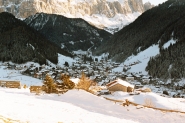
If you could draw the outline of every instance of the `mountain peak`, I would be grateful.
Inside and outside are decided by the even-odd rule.
[[[148,10],[154,7],[155,6],[150,3],[151,2],[146,2],[145,4],[144,2],[144,6],[145,10]]]
[[[125,25],[135,20],[138,16],[149,8],[152,8],[150,7],[144,7],[142,0],[17,0],[15,1],[0,1],[0,12],[4,12],[3,11],[12,13],[14,15],[18,18],[24,19],[31,15],[42,12],[50,14],[57,14],[72,18],[82,18],[99,28],[110,27],[114,28],[121,27],[118,29],[120,29]]]

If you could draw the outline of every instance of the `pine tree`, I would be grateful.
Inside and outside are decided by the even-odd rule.
[[[69,63],[65,61],[64,66],[69,67]]]
[[[55,91],[56,87],[56,86],[52,77],[47,74],[45,78],[44,82],[43,82],[47,89],[46,90],[47,93],[52,93],[54,89]]]

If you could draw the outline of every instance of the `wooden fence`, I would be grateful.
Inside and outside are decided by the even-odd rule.
[[[166,109],[158,108],[144,105],[139,104],[129,101],[126,99],[125,101],[123,100],[118,100],[112,99],[105,97],[103,97],[107,100],[112,101],[116,103],[116,102],[123,103],[123,106],[127,105],[131,105],[129,104],[136,106],[141,106],[154,109],[157,110],[165,112],[170,112],[181,113],[185,114],[185,112],[181,111]]]

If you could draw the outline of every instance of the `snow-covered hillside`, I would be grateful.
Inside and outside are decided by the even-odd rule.
[[[127,65],[125,66],[130,67],[130,69],[126,72],[138,72],[136,73],[142,72],[143,74],[147,74],[147,71],[145,69],[151,57],[153,57],[157,55],[158,53],[159,55],[159,47],[158,45],[154,45],[145,50],[140,52],[136,55],[133,55],[129,57],[118,67],[112,70],[115,71],[122,72],[123,70],[124,65]],[[132,65],[133,64],[135,65]]]
[[[31,94],[30,95],[29,90],[24,90],[6,89],[0,88],[0,96],[1,94],[0,101],[1,99],[0,106],[0,115],[25,122],[27,121],[31,123],[55,123],[59,122],[70,123],[74,122],[77,123],[99,123],[103,122],[116,123],[126,122],[130,123],[134,123],[134,121],[117,117],[116,117],[103,107],[102,103],[108,103],[105,105],[110,106],[110,108],[115,112],[116,110],[112,108],[114,107],[110,102],[106,102],[106,100],[99,99],[99,98],[93,95],[87,93],[83,91],[78,91],[76,90],[67,92],[66,94],[58,96],[59,95],[46,95],[36,96],[35,94]]]
[[[134,102],[138,104],[143,105],[145,104],[145,100],[147,99],[151,100],[156,108],[160,108],[164,109],[175,110],[184,112],[185,110],[185,99],[181,98],[170,98],[161,96],[158,94],[152,92],[150,93],[140,93],[140,95],[131,96],[127,93],[123,92],[116,92],[111,95],[105,97],[108,97],[112,99],[123,100],[127,99],[132,102]]]
[[[22,72],[23,70],[24,72],[27,68],[21,70],[7,69],[7,67],[2,64],[4,63],[0,62],[1,66],[0,67],[0,80],[13,80],[13,81],[17,80],[21,82],[21,85],[25,85],[29,86],[34,85],[43,85],[42,80],[34,78],[30,76],[23,75]],[[49,61],[48,60],[48,64],[52,67],[56,67],[56,66],[60,67],[64,67],[64,63],[66,62],[70,65],[68,66],[72,66],[72,62],[75,62],[75,60],[69,57],[59,54],[58,53],[58,57],[59,61],[57,65],[54,64]],[[41,66],[37,63],[31,62],[27,62],[27,63],[16,65],[19,66],[27,66],[27,67],[31,65],[32,64],[34,64],[35,67],[39,67]],[[10,64],[14,64],[15,63],[9,62]],[[49,66],[46,66],[46,68],[48,67],[49,69]]]
[[[177,40],[172,39],[170,40],[166,43],[163,45],[164,50],[165,49],[169,47],[171,45],[175,44]]]
[[[111,123],[149,123],[147,122],[154,123],[161,123],[166,122],[171,123],[175,122],[182,123],[184,122],[185,114],[177,113],[167,113],[146,108],[137,109],[134,106],[124,107],[122,105],[116,104],[105,99],[101,97],[96,96],[86,92],[85,91],[71,90],[66,93],[62,95],[50,94],[51,95],[46,94],[38,96],[30,93],[28,89],[12,89],[0,88],[0,116],[12,119],[21,121],[21,123],[27,122],[32,123],[55,123],[59,122],[70,123],[74,122],[77,123],[106,123],[104,122]],[[155,100],[159,100],[158,104],[162,102],[162,100],[156,96]],[[167,106],[169,101],[164,100]],[[135,101],[143,99],[135,98]],[[185,103],[181,103],[185,105],[185,104]],[[1,123],[1,118],[0,121]]]
[[[114,69],[113,70],[113,71],[118,72],[122,72],[124,67],[125,67],[129,68],[127,72],[133,72],[137,73],[141,72],[146,75],[149,73],[144,69],[146,68],[148,63],[150,59],[151,58],[157,56],[159,53],[160,55],[159,49],[159,45],[157,44],[151,46],[145,50],[144,51],[140,51],[140,47],[138,50],[139,53],[137,55],[133,55],[129,57],[121,64],[120,65],[120,66]],[[171,38],[173,39],[171,39],[167,42],[164,44],[162,48],[166,49],[167,48],[171,45],[175,44],[178,41]]]
[[[70,57],[65,56],[60,54],[58,54],[58,61],[59,61],[57,65],[62,66],[60,67],[64,67],[64,63],[67,62],[68,62],[69,66],[72,66],[72,63],[76,61],[77,60],[75,60]]]
[[[20,70],[9,70],[4,66],[0,66],[0,80],[7,80],[20,81],[21,83],[21,85],[25,85],[29,86],[34,85],[42,85],[42,80],[37,79],[29,76],[22,75]],[[30,62],[23,65],[28,65],[32,64],[32,62]],[[39,65],[35,63],[34,63],[35,65]]]
[[[181,113],[162,112],[152,109],[144,108],[138,109],[134,106],[123,107],[121,104],[112,102],[105,99],[101,96],[97,96],[87,92],[80,90],[69,90],[67,93],[58,95],[56,94],[47,94],[41,93],[40,95],[36,95],[30,92],[28,88],[14,89],[0,87],[0,123],[4,123],[3,119],[11,118],[13,123],[19,122],[24,123],[28,122],[31,123],[53,123],[57,122],[72,123],[72,122],[79,123],[116,123],[157,123],[161,123],[165,122],[172,123],[176,122],[180,123],[184,123],[185,114]],[[123,100],[127,99],[131,101],[139,104],[143,104],[146,98],[150,99],[154,102],[156,107],[161,108],[183,111],[185,111],[185,99],[179,98],[172,98],[162,97],[154,93],[141,93],[140,95],[136,95],[132,96],[127,93],[121,92],[117,92],[110,95],[106,96],[112,99],[116,99]],[[42,80],[34,78],[20,74],[21,71],[17,70],[13,70],[5,69],[5,66],[0,66],[0,80],[20,80],[22,87],[25,83],[27,86],[34,85],[42,85]],[[23,65],[29,65],[33,63],[28,63]],[[79,80],[77,79],[73,79],[74,81]],[[64,58],[62,55],[60,58]],[[70,58],[68,62],[71,62]]]

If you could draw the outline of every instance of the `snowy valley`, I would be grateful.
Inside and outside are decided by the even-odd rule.
[[[185,1],[169,0],[155,7],[149,3],[143,4],[143,0],[15,0],[0,0],[0,32],[0,123],[165,123],[184,123],[185,115],[185,38],[184,34],[185,30],[185,13],[184,9],[185,5]]]

